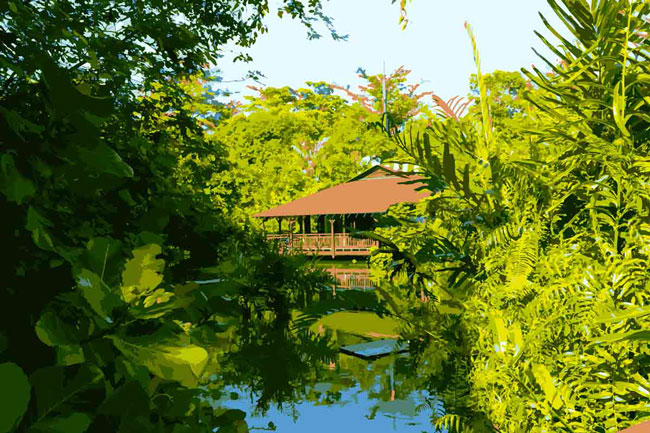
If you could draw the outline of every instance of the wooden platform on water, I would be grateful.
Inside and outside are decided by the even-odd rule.
[[[391,354],[403,353],[408,351],[408,344],[404,342],[399,342],[394,339],[384,339],[358,344],[339,347],[339,352],[367,360],[373,360]]]

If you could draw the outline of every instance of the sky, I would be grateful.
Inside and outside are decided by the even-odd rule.
[[[540,68],[543,64],[530,47],[534,47],[548,55],[533,30],[549,35],[537,13],[543,13],[556,28],[561,26],[545,0],[412,0],[407,9],[409,22],[405,31],[399,24],[399,2],[392,4],[390,0],[331,0],[325,3],[324,12],[334,19],[334,25],[338,33],[348,35],[347,41],[333,41],[323,26],[321,39],[309,41],[300,23],[287,18],[279,19],[274,12],[267,19],[269,32],[262,35],[254,46],[245,51],[255,59],[251,63],[231,62],[236,52],[229,47],[218,65],[228,89],[237,92],[233,99],[242,99],[244,95],[255,94],[246,85],[260,85],[251,80],[234,83],[250,70],[259,70],[264,76],[259,79],[263,85],[277,87],[289,86],[293,88],[303,87],[306,81],[324,81],[356,89],[363,81],[358,77],[357,70],[362,67],[368,74],[382,73],[384,66],[387,74],[402,65],[411,70],[410,83],[420,83],[420,90],[433,91],[445,99],[458,95],[465,96],[469,90],[469,76],[476,71],[469,38],[464,27],[466,21],[471,24],[477,38],[483,73],[495,70],[517,70],[534,64]]]

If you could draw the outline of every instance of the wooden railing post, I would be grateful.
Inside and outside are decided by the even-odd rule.
[[[331,232],[331,257],[335,259],[336,253],[335,234],[334,219],[330,217],[329,222],[330,220]]]

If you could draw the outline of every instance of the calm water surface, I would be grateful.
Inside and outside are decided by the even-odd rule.
[[[395,364],[402,356],[391,356],[373,361],[367,361],[340,354],[339,361],[340,365],[330,367],[333,374],[331,381],[316,383],[307,390],[305,398],[292,403],[273,406],[265,413],[256,412],[256,398],[245,389],[234,387],[227,388],[223,398],[215,402],[222,407],[243,410],[248,414],[246,418],[251,431],[275,431],[279,433],[310,432],[353,432],[357,433],[368,432],[381,433],[390,432],[420,433],[433,431],[430,424],[431,410],[427,404],[439,406],[425,391],[410,390],[395,373]]]

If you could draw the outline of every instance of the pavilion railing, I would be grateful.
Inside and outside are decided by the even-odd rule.
[[[365,238],[356,238],[346,233],[340,233],[330,234],[319,233],[315,234],[271,234],[267,235],[267,240],[279,242],[281,248],[286,248],[307,253],[324,255],[345,254],[367,254],[373,246],[378,246],[378,242],[374,240]]]

